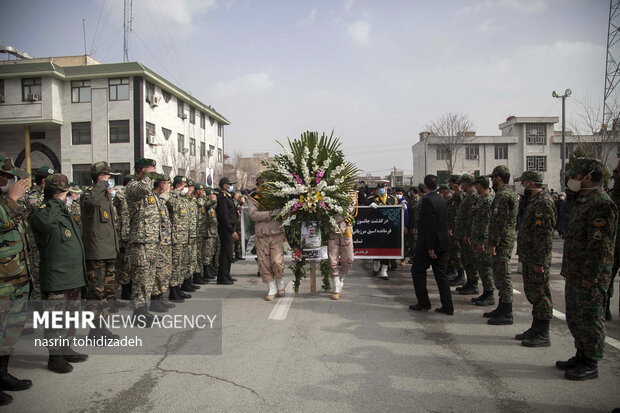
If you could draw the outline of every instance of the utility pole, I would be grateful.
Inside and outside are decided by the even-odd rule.
[[[565,192],[565,158],[566,154],[565,145],[565,98],[569,97],[572,93],[571,89],[566,89],[564,95],[558,95],[556,91],[552,91],[552,97],[562,99],[562,132],[561,155],[561,163],[562,161],[561,170],[561,175],[560,180],[561,188],[561,192]]]
[[[130,35],[132,31],[133,20],[132,13],[132,4],[133,0],[124,0],[124,35],[123,58],[124,63],[129,61],[128,54]]]

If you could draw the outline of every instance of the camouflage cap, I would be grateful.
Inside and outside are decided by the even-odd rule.
[[[489,176],[490,177],[501,175],[510,174],[510,172],[509,168],[505,165],[499,165],[495,167],[492,172]]]
[[[20,179],[27,178],[31,176],[24,170],[20,168],[15,167],[13,160],[4,153],[0,153],[0,172],[10,175],[12,175]]]
[[[83,193],[83,191],[80,187],[79,185],[78,185],[74,182],[70,182],[68,191],[71,193],[77,194],[79,195]]]
[[[460,177],[459,183],[468,183],[470,184],[474,182],[474,176],[470,174],[464,173],[466,174],[462,174],[461,179]]]
[[[112,172],[110,167],[108,163],[104,161],[100,161],[95,163],[91,166],[91,175],[109,174],[110,175],[120,175],[120,173]]]
[[[543,173],[538,171],[524,171],[521,175],[520,177],[514,179],[515,182],[524,181],[530,181],[538,183],[542,183],[543,181]]]
[[[181,183],[187,183],[188,181],[186,177],[184,176],[178,175],[173,178],[173,182],[174,184]]]
[[[47,177],[48,175],[52,175],[58,173],[54,169],[48,166],[41,166],[34,172],[35,176],[40,176]]]
[[[196,190],[205,189],[204,183],[203,185],[201,182],[194,182],[194,185]]]
[[[136,168],[143,167],[155,167],[156,165],[156,161],[152,159],[148,158],[140,158],[135,161],[135,166]]]
[[[567,171],[566,176],[570,177],[575,175],[581,172],[589,173],[597,170],[602,171],[603,166],[602,162],[598,159],[592,158],[587,158],[581,157],[576,159],[570,170]]]
[[[485,175],[482,175],[474,177],[474,181],[472,182],[477,183],[488,182],[489,177]]]
[[[62,191],[68,191],[70,187],[68,179],[65,175],[61,174],[53,174],[47,178],[45,184],[45,188],[51,188],[56,189]]]
[[[459,182],[460,176],[458,175],[451,175],[448,180],[448,182],[457,183]]]
[[[444,184],[446,183],[439,185],[439,190],[449,190],[448,184]]]

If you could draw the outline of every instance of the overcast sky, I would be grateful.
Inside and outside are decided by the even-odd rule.
[[[411,148],[426,123],[446,112],[461,112],[470,116],[479,135],[499,134],[498,125],[509,116],[561,116],[561,104],[550,93],[571,88],[574,95],[566,102],[569,114],[574,100],[602,100],[609,0],[382,0],[305,1],[281,0],[133,0],[134,26],[129,53],[130,61],[139,61],[218,110],[233,123],[225,130],[227,153],[279,152],[276,141],[298,136],[306,130],[331,131],[342,138],[345,154],[364,171],[383,176],[394,166],[410,173],[412,166]],[[0,44],[10,45],[38,57],[83,54],[82,18],[86,19],[86,50],[104,63],[122,62],[123,0],[4,0],[0,2]]]

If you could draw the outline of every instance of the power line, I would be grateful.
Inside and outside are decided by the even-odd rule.
[[[99,26],[101,19],[106,3],[107,0],[104,0],[102,6],[102,7],[100,10],[98,19],[96,27],[91,44],[90,51],[91,56],[92,54],[93,48],[98,31]]]
[[[147,51],[157,63],[159,63],[164,70],[174,79],[177,84],[180,84],[179,80],[171,73],[168,69],[157,57],[150,49],[135,29],[132,31],[144,46]]]

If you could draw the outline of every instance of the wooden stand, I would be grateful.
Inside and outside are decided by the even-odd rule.
[[[316,261],[311,261],[310,264],[310,292],[312,293],[316,293]]]

